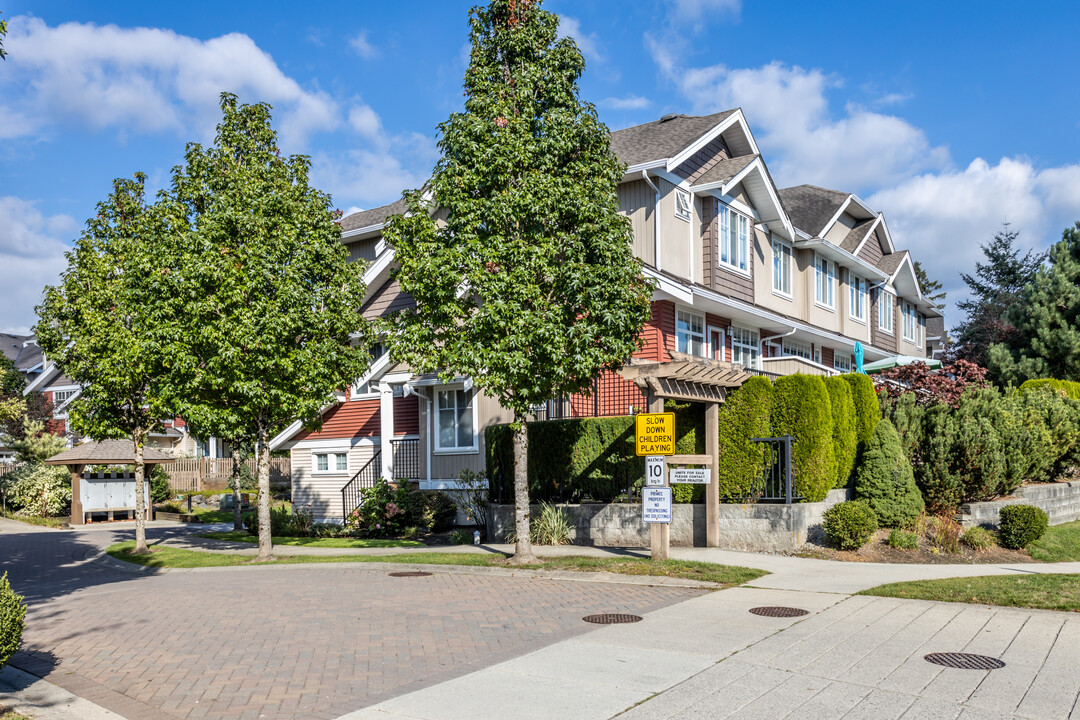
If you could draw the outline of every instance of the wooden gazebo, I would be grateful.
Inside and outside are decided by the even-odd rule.
[[[109,513],[110,520],[116,511],[130,512],[134,518],[135,506],[135,495],[134,478],[101,478],[100,482],[84,478],[84,469],[88,466],[121,465],[134,465],[135,445],[130,439],[89,441],[45,460],[47,465],[66,465],[70,473],[72,485],[71,525],[83,525],[87,513]],[[174,462],[173,457],[156,449],[143,447],[143,463],[148,466]],[[147,501],[145,508],[145,520],[152,520],[152,505]]]

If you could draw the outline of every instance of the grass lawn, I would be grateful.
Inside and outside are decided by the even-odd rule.
[[[858,594],[911,599],[915,599],[1080,612],[1080,574],[1025,574],[1020,575],[971,577],[902,582],[883,585],[863,591]]]
[[[1028,552],[1034,559],[1047,562],[1057,562],[1080,561],[1080,520],[1049,527],[1044,536],[1027,547]]]
[[[28,716],[8,710],[0,706],[0,720],[34,720],[29,716]]]
[[[304,546],[338,548],[369,548],[392,547],[423,547],[423,543],[417,541],[392,539],[329,538],[297,537],[281,537],[275,536],[271,539],[275,545]],[[214,532],[197,535],[199,537],[223,540],[229,540],[250,543],[257,543],[258,539],[245,531],[232,531],[228,532]]]
[[[532,569],[614,573],[645,576],[660,576],[713,582],[720,588],[744,583],[767,574],[767,572],[750,568],[686,561],[671,560],[655,563],[647,559],[627,558],[560,557],[542,560],[539,564],[526,566]],[[339,555],[335,556],[280,556],[274,564],[353,562],[507,567],[506,555],[499,553],[484,554],[474,553],[411,553],[378,556]],[[106,552],[115,559],[152,567],[185,568],[251,565],[254,561],[248,556],[191,551],[164,546],[152,547],[154,551],[149,555],[136,556],[129,553],[134,541],[112,545]]]

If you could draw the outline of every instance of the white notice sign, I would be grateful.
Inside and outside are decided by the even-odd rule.
[[[663,487],[666,467],[666,457],[661,454],[656,456],[646,456],[646,462],[645,485],[648,487]]]
[[[672,492],[670,487],[645,487],[643,493],[642,520],[646,523],[671,523],[672,507]]]
[[[697,469],[689,468],[672,468],[669,472],[669,479],[671,483],[696,484],[707,484],[710,482],[711,470],[706,468]]]

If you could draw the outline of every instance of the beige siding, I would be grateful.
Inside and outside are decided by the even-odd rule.
[[[659,208],[661,247],[661,269],[680,278],[693,279],[692,270],[693,224],[675,216],[675,185],[659,177],[656,181],[661,193]]]
[[[830,229],[826,234],[825,239],[838,246],[842,243],[856,223],[855,219],[846,213],[842,213],[838,220]]]
[[[366,442],[350,447],[344,444],[340,448],[322,447],[317,450],[310,447],[295,447],[291,451],[292,487],[293,502],[299,504],[310,504],[315,517],[319,519],[328,519],[340,522],[343,518],[342,489],[357,472],[369,462],[378,448],[379,438],[372,438],[373,444]],[[349,455],[348,462],[348,470],[344,473],[316,474],[312,473],[313,461],[313,452],[334,452],[347,451]]]
[[[401,290],[399,282],[395,279],[388,282],[376,291],[360,310],[365,320],[372,320],[385,317],[399,310],[412,308],[416,305],[411,296]]]
[[[839,304],[840,309],[840,333],[855,340],[869,343],[871,339],[869,331],[868,319],[870,312],[870,301],[868,296],[864,303],[864,319],[861,321],[851,317],[851,295],[850,270],[843,268],[841,272],[842,282],[840,286],[841,296]],[[864,279],[864,284],[868,289],[871,284]]]
[[[768,234],[760,231],[756,231],[756,244],[753,254],[754,268],[753,272],[755,303],[760,306],[790,317],[805,319],[806,308],[805,303],[805,294],[802,289],[805,273],[801,271],[796,257],[797,251],[793,253],[792,266],[792,295],[791,299],[773,292],[772,262],[773,263],[771,240]]]
[[[656,195],[644,180],[622,183],[618,188],[618,197],[621,211],[630,219],[634,237],[634,255],[649,265],[655,265],[654,222],[652,208]]]
[[[494,399],[481,393],[477,397],[477,426],[479,430],[479,448],[477,453],[457,454],[431,454],[431,480],[436,481],[456,480],[461,470],[468,469],[475,471],[484,471],[486,466],[486,454],[485,429],[492,425],[510,422],[513,414],[504,408]],[[433,427],[430,410],[432,405],[427,402],[420,402],[420,415],[422,444],[421,451],[426,457],[429,432]]]
[[[891,334],[879,329],[879,316],[880,306],[879,301],[882,294],[883,290],[879,289],[873,292],[873,302],[870,316],[871,328],[873,334],[871,344],[876,347],[889,352],[896,353],[896,338],[895,334],[896,322],[895,302],[893,306],[894,333]]]
[[[349,252],[349,261],[354,262],[358,260],[363,260],[367,262],[373,261],[376,257],[376,247],[381,237],[374,237],[358,241],[348,243],[346,246]]]
[[[767,358],[762,360],[762,370],[783,375],[801,374],[820,375],[825,376],[835,374],[828,371],[799,357],[784,357],[775,359]]]
[[[816,283],[815,254],[813,250],[806,250],[801,253],[804,257],[807,276],[806,288],[807,306],[807,322],[820,328],[835,332],[840,332],[840,321],[839,317],[842,285],[834,280],[834,307],[830,309],[816,303]]]

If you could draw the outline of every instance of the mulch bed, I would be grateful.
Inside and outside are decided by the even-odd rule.
[[[1037,562],[1027,552],[995,546],[983,551],[974,551],[963,545],[959,554],[947,553],[932,546],[925,537],[920,537],[918,549],[907,550],[894,548],[888,545],[889,530],[879,530],[868,544],[856,551],[844,551],[825,545],[823,540],[818,543],[808,543],[793,554],[797,556],[841,561],[907,564],[1008,564]]]

